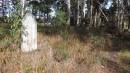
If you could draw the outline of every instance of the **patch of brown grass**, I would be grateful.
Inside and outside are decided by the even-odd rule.
[[[0,58],[0,72],[7,73],[114,73],[110,71],[109,70],[108,68],[101,65],[102,59],[99,57],[107,54],[101,54],[99,53],[103,50],[100,50],[105,48],[106,43],[111,43],[111,41],[107,41],[104,37],[97,36],[89,37],[86,39],[83,40],[86,41],[87,39],[87,42],[84,42],[79,39],[75,33],[74,33],[71,35],[67,36],[67,39],[64,39],[64,34],[62,35],[56,34],[58,35],[51,35],[51,36],[43,34],[44,33],[38,33],[38,48],[39,50],[33,52],[27,53],[23,53],[18,51],[20,50],[16,50],[10,51],[11,50],[1,51],[0,53],[1,57]],[[12,44],[11,44],[12,47],[16,46]],[[111,46],[111,44],[108,45]]]

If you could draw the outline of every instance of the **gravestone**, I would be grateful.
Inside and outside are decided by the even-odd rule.
[[[22,39],[21,44],[21,50],[24,52],[29,52],[33,51],[37,49],[37,23],[34,16],[30,13],[28,13],[30,12],[26,13],[22,20],[22,27],[21,31],[22,29],[21,36]]]

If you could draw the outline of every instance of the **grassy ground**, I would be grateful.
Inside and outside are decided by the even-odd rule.
[[[38,50],[33,52],[28,53],[24,53],[20,51],[18,41],[19,43],[18,36],[15,37],[15,40],[14,38],[9,36],[10,35],[4,35],[6,36],[0,35],[2,37],[0,43],[0,73],[130,73],[130,50],[129,44],[130,46],[130,41],[127,40],[125,41],[118,38],[113,38],[109,35],[105,35],[103,34],[99,31],[93,32],[87,31],[87,29],[71,27],[58,27],[38,26]],[[0,27],[2,33],[4,29],[4,28]]]

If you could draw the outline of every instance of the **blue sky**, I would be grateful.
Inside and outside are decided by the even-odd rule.
[[[5,9],[1,8],[1,11],[0,12],[4,12],[2,11],[4,10],[5,14],[8,18],[9,16],[12,12],[14,9],[12,2],[12,0],[4,0],[4,3],[7,5],[3,8]],[[2,2],[2,0],[0,0],[0,3],[3,3]],[[3,5],[1,4],[0,4],[0,5]]]
[[[105,6],[106,9],[109,9],[112,5],[113,1],[112,0],[108,0],[107,4]]]

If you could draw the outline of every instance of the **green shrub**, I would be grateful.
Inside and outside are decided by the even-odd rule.
[[[66,24],[67,18],[67,17],[64,11],[57,11],[56,17],[54,18],[54,22],[53,20],[54,25],[63,26]]]
[[[19,2],[15,5],[15,9],[17,9],[12,13],[8,19],[8,23],[10,24],[10,32],[11,36],[15,36],[19,31],[20,33],[21,23],[22,18],[21,13],[21,6]]]

